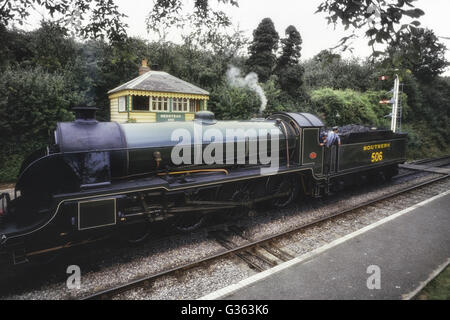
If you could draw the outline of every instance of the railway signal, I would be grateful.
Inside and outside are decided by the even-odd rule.
[[[399,88],[400,84],[398,75],[396,74],[395,76],[394,87],[392,91],[394,97],[390,100],[382,100],[378,103],[383,104],[392,104],[391,130],[396,133],[397,127],[398,116],[399,106]],[[379,76],[378,79],[382,81],[390,79],[389,78],[389,76]]]
[[[394,96],[393,98],[394,102],[392,105],[392,111],[391,126],[391,130],[395,133],[397,128],[397,124],[399,95],[399,89],[400,83],[398,75],[397,74],[395,79],[394,86]]]
[[[394,104],[395,102],[394,98],[390,99],[392,100],[385,100],[387,99],[383,100],[380,100],[379,103],[382,104]]]

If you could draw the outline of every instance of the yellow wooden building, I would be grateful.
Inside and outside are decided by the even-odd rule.
[[[111,121],[118,122],[145,122],[168,121],[186,121],[193,120],[195,112],[203,110],[207,110],[207,102],[209,98],[209,93],[202,89],[162,71],[152,71],[147,65],[146,60],[143,60],[142,65],[139,69],[139,76],[136,78],[109,91]]]

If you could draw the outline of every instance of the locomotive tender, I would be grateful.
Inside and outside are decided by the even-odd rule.
[[[57,124],[54,143],[46,149],[35,152],[22,165],[15,189],[15,199],[10,199],[8,194],[2,194],[0,209],[0,256],[5,262],[17,264],[26,262],[32,257],[70,246],[110,236],[128,234],[130,242],[142,240],[148,233],[148,226],[153,222],[171,219],[179,229],[190,230],[198,226],[206,215],[219,213],[231,216],[244,214],[251,208],[269,204],[276,207],[286,206],[300,193],[316,197],[341,189],[345,185],[359,183],[375,178],[388,179],[397,173],[397,165],[406,161],[406,135],[381,130],[341,135],[342,145],[327,148],[320,145],[320,132],[324,125],[316,116],[305,113],[277,112],[264,119],[255,119],[248,121],[216,121],[212,112],[198,112],[191,122],[131,123],[99,122],[95,120],[95,108],[78,109],[75,121]],[[173,138],[173,132],[178,129],[190,134],[191,154],[179,154],[193,161],[186,163],[173,163],[173,151],[182,142]],[[225,137],[229,129],[252,132],[257,134],[235,137],[231,140],[221,141],[201,135],[195,140],[195,129],[199,125]],[[195,161],[196,148],[203,152],[211,143],[216,144],[215,152],[223,152],[224,161],[212,163]],[[266,154],[277,160],[277,170],[264,173],[262,169],[271,166],[261,161],[250,161],[261,149],[264,141],[267,146]]]

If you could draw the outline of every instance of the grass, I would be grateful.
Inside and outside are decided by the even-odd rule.
[[[415,300],[450,300],[450,266],[448,266],[435,278],[421,291],[416,295]]]

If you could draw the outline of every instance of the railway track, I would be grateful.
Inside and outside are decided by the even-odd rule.
[[[440,176],[399,190],[395,192],[372,199],[343,210],[338,211],[322,217],[315,219],[304,224],[293,227],[288,230],[278,233],[256,240],[247,238],[244,231],[236,226],[231,226],[225,230],[213,231],[209,233],[209,238],[220,244],[224,249],[223,251],[192,262],[169,268],[160,272],[149,275],[118,286],[99,291],[81,298],[83,300],[106,299],[111,299],[121,294],[140,288],[149,288],[157,280],[168,276],[181,274],[189,270],[205,265],[205,266],[221,258],[232,257],[238,259],[257,273],[294,258],[293,254],[276,245],[277,242],[299,232],[331,220],[350,214],[358,214],[358,210],[364,210],[371,207],[390,209],[394,208],[400,210],[403,204],[408,206],[411,201],[414,203],[420,202],[423,197],[430,197],[428,189],[433,189],[434,185],[449,178],[449,174],[441,174]],[[413,199],[407,200],[407,194],[420,190],[414,194]],[[420,163],[428,163],[435,162],[436,159],[428,160]],[[449,157],[444,157],[439,160],[443,160]]]
[[[437,158],[429,158],[416,160],[411,162],[411,164],[423,164],[427,163],[438,162],[443,160],[445,161],[450,160],[450,156],[449,155],[445,155]]]
[[[449,155],[437,158],[423,159],[411,162],[408,164],[419,165],[424,165],[428,168],[438,167],[442,167],[450,165],[450,157]],[[416,170],[405,168],[401,168],[402,170],[407,171],[407,172],[394,176],[393,179],[398,180],[407,177],[420,174],[423,174],[423,171]]]

